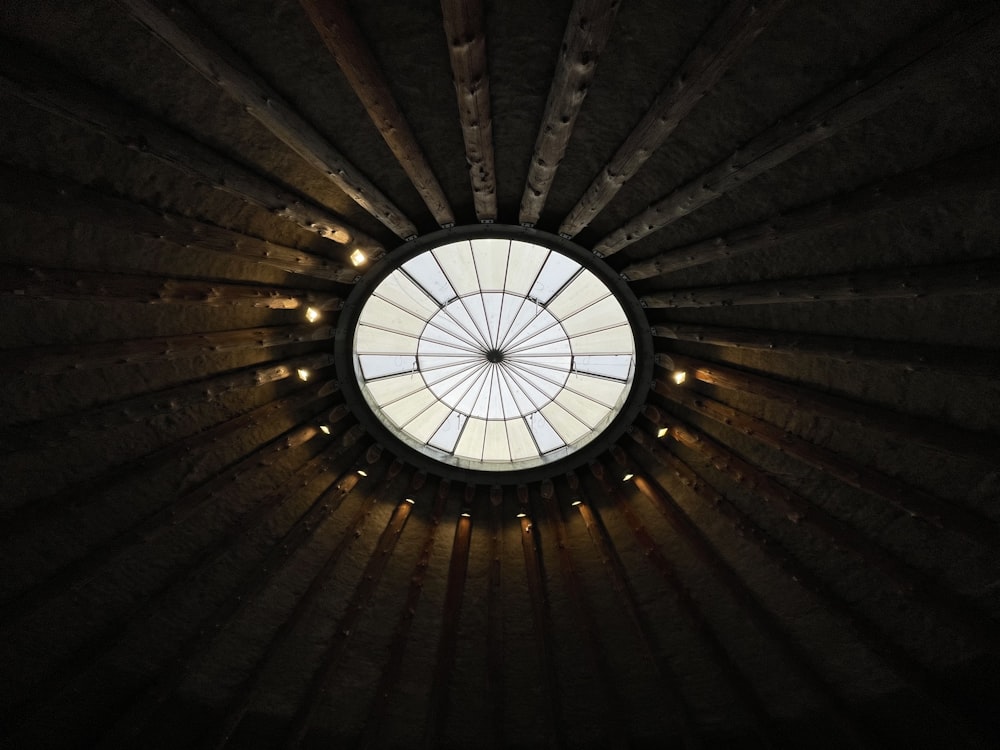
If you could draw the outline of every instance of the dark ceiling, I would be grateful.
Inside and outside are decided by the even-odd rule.
[[[1000,261],[1000,12],[992,3],[740,0],[343,2],[8,0],[0,4],[0,307],[3,385],[0,472],[0,731],[8,747],[568,747],[996,747],[1000,742]],[[446,481],[403,464],[361,430],[336,385],[331,353],[337,306],[354,280],[350,251],[391,252],[410,234],[426,234],[451,219],[459,226],[490,220],[569,234],[624,275],[644,302],[658,355],[648,406],[615,448],[573,473],[518,487]],[[605,171],[616,185],[590,212],[576,210]],[[326,310],[318,323],[304,321],[307,304]]]

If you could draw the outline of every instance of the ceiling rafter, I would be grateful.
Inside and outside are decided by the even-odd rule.
[[[822,141],[885,109],[906,95],[918,91],[949,67],[956,67],[988,53],[1000,39],[1000,15],[980,6],[975,12],[957,12],[888,51],[869,66],[867,72],[850,78],[833,87],[760,133],[726,159],[673,191],[597,242],[594,251],[607,257],[680,219]]]
[[[455,223],[454,215],[447,199],[408,122],[393,96],[388,82],[355,20],[346,0],[300,0],[307,15],[353,90],[362,103],[372,121],[435,219],[440,226],[449,226]]]
[[[174,127],[145,113],[122,99],[102,90],[50,61],[40,64],[36,57],[14,47],[5,51],[1,59],[0,91],[23,100],[36,107],[89,129],[133,151],[142,158],[153,158],[213,189],[226,193],[265,210],[277,217],[339,244],[359,248],[374,253],[382,249],[376,240],[329,211],[261,176],[252,170]]]
[[[830,544],[856,555],[866,569],[878,569],[896,594],[903,598],[913,598],[952,622],[973,639],[991,638],[988,622],[966,602],[922,571],[896,556],[853,526],[831,514],[815,503],[784,486],[760,465],[742,457],[705,433],[656,406],[646,408],[646,416],[659,427],[667,426],[670,440],[692,451],[737,485],[775,507],[776,513],[787,522],[810,527],[829,539]],[[638,442],[650,440],[634,429],[631,435]]]
[[[683,370],[695,380],[725,389],[756,395],[828,418],[847,422],[861,428],[882,432],[906,443],[920,445],[953,455],[969,457],[1000,466],[1000,446],[991,441],[985,433],[948,424],[929,417],[906,414],[876,404],[825,392],[754,371],[739,369],[673,352],[669,355],[657,355],[657,363],[671,370],[675,368]]]
[[[333,364],[332,354],[313,353],[290,358],[271,352],[277,356],[265,362],[222,372],[164,389],[140,393],[135,396],[77,411],[56,414],[32,421],[0,427],[0,452],[14,453],[59,445],[81,438],[88,434],[147,421],[158,416],[177,413],[190,408],[218,402],[226,396],[242,390],[257,388],[295,376],[298,369],[317,371]]]
[[[905,514],[939,529],[946,529],[960,533],[969,539],[988,546],[996,543],[1000,535],[996,526],[978,513],[944,500],[796,435],[773,424],[703,395],[662,380],[654,380],[654,390],[674,402],[704,416],[750,435],[755,439],[837,479],[854,488],[885,501]]]
[[[522,224],[535,225],[538,221],[571,137],[575,123],[597,69],[597,64],[614,27],[614,20],[622,0],[575,0],[571,8],[544,112],[538,133],[523,194],[521,200],[518,220]]]
[[[407,238],[417,234],[416,227],[361,171],[350,162],[276,91],[259,76],[221,40],[200,23],[191,11],[178,3],[171,3],[169,14],[150,0],[118,0],[119,4],[139,23],[209,81],[241,104],[244,110],[364,209],[400,237]]]
[[[576,236],[610,202],[625,183],[633,177],[658,148],[663,145],[683,119],[688,116],[702,98],[717,85],[724,75],[781,10],[788,0],[731,0],[700,39],[670,80],[659,93],[647,112],[563,220],[558,232],[566,236]]]
[[[847,363],[869,362],[903,367],[908,370],[939,369],[979,376],[994,377],[1000,369],[994,352],[984,348],[939,344],[926,344],[845,336],[838,336],[770,329],[753,329],[668,322],[657,322],[652,328],[652,335],[656,337],[706,345],[749,350],[762,350],[778,354],[812,355]]]
[[[307,306],[326,312],[339,310],[342,299],[315,291],[255,283],[222,283],[215,280],[169,277],[159,275],[18,266],[0,263],[0,297],[19,297],[32,300],[102,301],[111,303],[168,304],[189,304],[211,306],[241,306],[277,310],[304,310]]]
[[[631,263],[622,270],[622,276],[630,281],[648,278],[707,263],[723,262],[748,252],[766,249],[813,235],[822,231],[846,227],[867,219],[917,203],[927,203],[961,193],[1000,188],[1000,148],[989,147],[968,152],[909,171],[885,178],[832,198],[789,209],[765,220],[730,231],[725,234],[661,252],[653,257]]]
[[[316,479],[329,476],[330,463],[348,450],[345,446],[331,446],[323,452],[302,464],[251,510],[200,552],[194,562],[169,577],[169,582],[177,583],[206,570],[225,555],[252,528],[277,519],[280,511],[303,491],[308,491],[313,499],[284,531],[270,535],[263,556],[243,574],[216,606],[193,627],[174,653],[142,687],[132,691],[123,709],[103,732],[98,747],[109,749],[133,744],[139,740],[141,733],[194,667],[198,659],[205,655],[233,622],[252,605],[292,554],[314,535],[319,525],[330,515],[329,499],[343,497],[334,478],[320,490],[308,489]],[[141,626],[144,619],[156,611],[155,602],[145,605],[141,617],[133,616],[128,624],[130,628]],[[169,587],[163,587],[158,594],[169,593]]]
[[[736,505],[682,459],[662,446],[651,433],[633,429],[630,435],[679,481],[690,489],[704,487],[706,492],[696,493],[700,499],[712,501],[712,508],[729,521],[735,533],[753,543],[762,554],[785,575],[789,581],[800,586],[816,598],[831,614],[848,623],[860,640],[875,653],[900,677],[921,693],[928,706],[966,738],[978,739],[968,729],[967,712],[951,693],[942,689],[932,672],[894,643],[881,627],[861,615],[830,586],[787,550]]]
[[[972,261],[809,277],[770,280],[730,285],[675,289],[640,296],[641,303],[648,308],[709,308],[748,305],[802,304],[821,302],[880,299],[910,299],[917,300],[938,295],[991,294],[1000,290],[1000,262],[993,260]]]
[[[491,105],[483,0],[441,0],[442,13],[466,154],[476,216],[483,223],[497,220],[497,192],[493,137],[493,121]]]
[[[716,581],[724,587],[741,610],[783,655],[783,662],[794,671],[822,703],[826,712],[837,720],[837,730],[853,747],[869,748],[878,746],[854,711],[846,705],[843,697],[815,664],[815,660],[782,621],[767,608],[760,598],[721,555],[706,535],[657,481],[634,468],[635,475],[633,483],[639,492],[649,500],[705,566],[712,571]],[[708,493],[707,488],[699,486],[688,488],[695,494]]]
[[[69,180],[0,165],[0,203],[47,215],[57,215],[92,225],[110,226],[137,236],[151,237],[186,248],[195,247],[255,264],[288,272],[336,282],[353,283],[359,278],[357,270],[312,253],[272,242],[237,231],[109,195]]]

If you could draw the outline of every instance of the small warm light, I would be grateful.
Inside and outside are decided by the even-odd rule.
[[[622,481],[627,481],[631,480],[634,476],[634,474],[630,473],[625,473],[622,478]]]
[[[683,384],[686,380],[687,376],[686,372],[682,370],[675,370],[672,375],[672,378],[675,384],[679,385]]]
[[[359,266],[363,264],[367,261],[367,257],[365,253],[359,249],[355,249],[350,256],[351,263],[355,266]]]
[[[578,506],[582,504],[582,500],[576,499],[570,504],[574,507]]]
[[[303,381],[307,381],[311,375],[310,371],[300,367],[297,371],[297,376]]]
[[[528,515],[526,513],[522,512],[516,515],[517,518],[524,518]]]
[[[362,477],[366,477],[369,475],[363,470],[359,470],[358,469],[357,474]]]
[[[405,498],[404,501],[405,502],[411,505],[413,505],[415,504],[415,500],[411,498]]]
[[[657,434],[657,438],[661,438],[665,437],[668,433],[669,428],[667,427],[662,427],[658,430]]]
[[[308,307],[306,311],[305,316],[308,322],[315,322],[319,320],[322,314],[316,308],[312,307]]]
[[[324,424],[320,425],[320,429],[324,434],[328,435],[332,434],[329,426]]]
[[[462,512],[461,511],[460,516],[466,518],[470,518],[471,516],[472,515],[468,512]]]

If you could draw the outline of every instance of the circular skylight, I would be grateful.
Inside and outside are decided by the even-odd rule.
[[[368,282],[339,341],[351,347],[350,368],[360,396],[385,430],[422,456],[458,470],[510,472],[546,465],[570,456],[602,435],[629,401],[636,375],[637,347],[633,324],[620,297],[623,284],[578,248],[564,249],[558,241],[542,243],[509,237],[482,236],[457,239],[445,231],[445,239],[398,255],[395,265]]]

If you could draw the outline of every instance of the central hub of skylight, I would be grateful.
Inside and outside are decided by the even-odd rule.
[[[521,239],[495,230],[483,237],[458,237],[447,231],[424,248],[406,248],[394,265],[391,253],[383,263],[389,263],[354,303],[347,327],[337,338],[351,347],[351,373],[362,399],[388,433],[419,454],[455,471],[515,472],[561,461],[595,440],[619,415],[629,398],[636,375],[637,350],[635,333],[615,277],[580,250],[567,250],[560,241],[531,241],[532,233]]]

